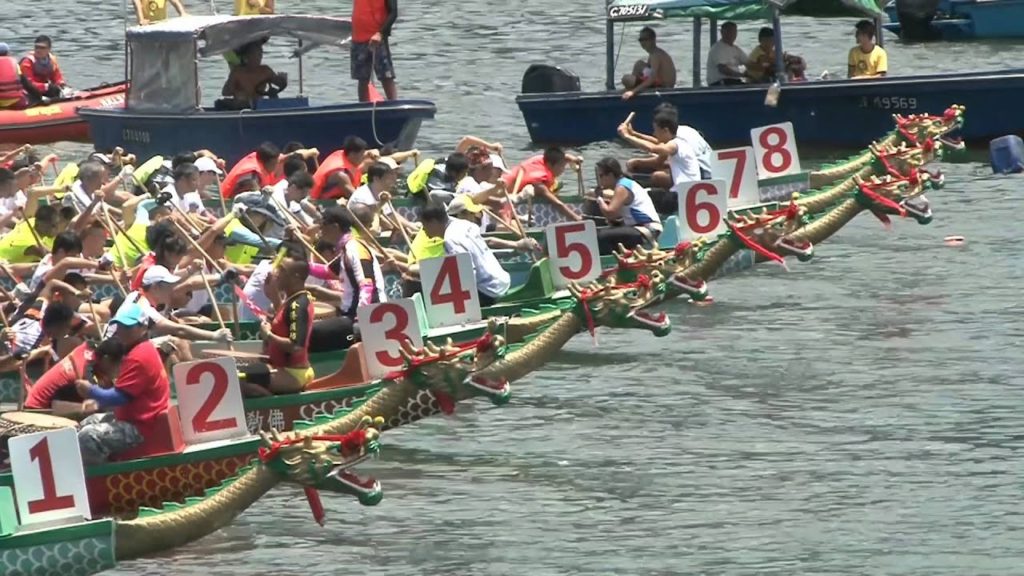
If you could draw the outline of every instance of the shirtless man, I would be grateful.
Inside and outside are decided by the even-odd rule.
[[[263,52],[262,42],[257,41],[247,45],[240,51],[243,61],[242,65],[233,68],[222,90],[222,95],[233,100],[230,105],[238,109],[251,108],[260,97],[278,93],[284,90],[287,86],[287,75],[276,73],[268,66],[262,64]]]
[[[676,71],[673,60],[667,52],[656,45],[656,33],[651,27],[644,27],[639,34],[639,41],[644,50],[650,55],[647,61],[639,60],[635,63],[632,74],[625,75],[622,79],[622,84],[626,89],[621,99],[628,100],[636,94],[650,88],[673,88],[676,81]]]

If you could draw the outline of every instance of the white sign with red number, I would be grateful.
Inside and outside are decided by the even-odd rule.
[[[19,518],[22,525],[74,518],[92,519],[77,432],[74,428],[63,428],[11,438],[8,443]]]
[[[751,129],[751,137],[756,158],[758,174],[761,179],[767,179],[801,172],[800,162],[792,122],[786,122],[778,124]]]
[[[679,241],[693,240],[702,236],[714,237],[727,230],[724,220],[727,210],[727,189],[725,181],[716,179],[686,182],[678,184],[675,188],[678,195],[679,213]]]
[[[420,276],[423,289],[424,305],[428,325],[432,328],[437,328],[476,322],[482,319],[481,306],[474,273],[472,258],[467,252],[428,259],[420,261]]]
[[[357,320],[360,328],[365,365],[370,378],[381,378],[392,372],[402,369],[404,365],[404,358],[400,352],[403,341],[410,341],[414,347],[421,347],[423,343],[415,302],[407,298],[380,303],[361,305],[357,311]]]
[[[758,176],[754,147],[745,147],[714,151],[712,157],[712,172],[716,177],[724,180],[728,193],[727,204],[729,208],[752,206],[760,203]]]
[[[548,226],[545,232],[548,254],[553,282],[557,288],[565,288],[572,282],[587,282],[595,280],[600,277],[601,269],[596,226],[592,219],[576,222],[564,222]]]
[[[236,363],[230,356],[175,364],[172,369],[172,374],[177,396],[183,439],[189,444],[244,437],[249,434],[243,404]]]

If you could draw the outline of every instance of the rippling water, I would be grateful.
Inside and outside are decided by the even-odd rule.
[[[388,497],[375,509],[329,498],[327,528],[314,526],[299,490],[278,489],[227,529],[161,558],[128,563],[115,573],[196,575],[289,574],[864,574],[937,575],[1020,574],[1024,548],[1019,453],[1024,446],[1024,369],[1017,348],[1024,333],[1019,295],[1022,277],[1018,235],[1019,178],[991,176],[983,164],[946,166],[949,186],[930,195],[937,220],[927,227],[901,221],[889,232],[863,215],[805,264],[792,263],[788,272],[772,264],[713,284],[714,306],[674,304],[670,310],[675,329],[667,339],[621,332],[599,334],[599,347],[580,335],[557,360],[515,387],[513,403],[498,410],[481,403],[385,436],[384,459],[362,470],[381,478]],[[421,133],[420,149],[441,152],[466,132],[500,140],[516,150],[528,148],[526,133],[513,99],[526,66],[537,61],[568,64],[593,89],[603,82],[603,29],[601,2],[584,0],[456,3],[403,3],[393,47],[402,95],[433,98],[440,113]],[[117,79],[122,72],[119,5],[57,0],[47,6],[66,72],[79,86]],[[906,46],[890,43],[891,70],[914,71],[998,68],[1010,64],[1007,44]],[[806,55],[813,75],[844,70],[853,22],[788,21],[786,48]],[[347,53],[314,52],[307,67],[308,92],[333,99],[350,98]],[[0,4],[0,37],[25,49],[44,17],[30,16],[26,0]],[[689,79],[689,36],[684,23],[658,27],[684,78]],[[279,0],[284,9],[348,11],[348,3]],[[631,26],[620,61],[627,64],[639,56]],[[967,236],[963,248],[944,247],[941,238],[952,233]],[[752,48],[755,26],[741,27],[741,45]],[[205,68],[207,83],[217,86],[220,65]]]

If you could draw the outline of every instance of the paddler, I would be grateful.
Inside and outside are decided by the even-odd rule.
[[[653,136],[648,136],[635,132],[629,123],[623,122],[618,129],[619,135],[629,143],[636,147],[658,156],[667,158],[670,174],[660,171],[654,172],[651,177],[652,187],[674,190],[676,186],[685,182],[701,180],[701,170],[700,163],[692,147],[677,135],[678,123],[677,115],[664,110],[655,114],[653,122]]]
[[[24,87],[31,102],[35,103],[39,102],[48,103],[50,99],[60,98],[66,86],[59,64],[55,55],[51,53],[52,41],[50,37],[45,35],[39,35],[34,42],[34,51],[21,58],[20,67]]]
[[[397,0],[354,0],[351,20],[352,24],[351,51],[350,57],[351,77],[358,82],[358,95],[360,102],[368,102],[370,98],[370,83],[374,73],[381,84],[388,100],[397,100],[397,89],[393,64],[389,44],[389,38],[398,15]]]
[[[712,148],[700,132],[690,126],[679,123],[678,110],[675,106],[668,102],[662,102],[654,108],[655,115],[663,113],[675,116],[677,121],[676,135],[680,145],[687,145],[690,150],[684,150],[684,156],[694,156],[698,164],[701,179],[707,180],[712,178]],[[667,157],[655,154],[646,158],[635,158],[627,161],[626,169],[630,172],[646,171],[651,172],[663,171],[657,184],[663,184],[667,186],[655,186],[666,189],[670,188],[670,170]],[[652,143],[658,143],[654,137],[633,132],[634,136],[646,139]]]
[[[532,189],[535,197],[546,199],[549,203],[569,221],[578,221],[582,219],[580,215],[570,208],[558,198],[555,192],[556,179],[561,176],[569,165],[579,166],[582,162],[582,158],[574,155],[568,154],[558,147],[548,147],[543,154],[532,156],[513,168],[502,177],[509,195],[518,194],[529,185]],[[519,189],[513,189],[521,171],[523,175]]]
[[[309,196],[314,200],[328,200],[351,197],[356,188],[361,185],[363,170],[374,159],[372,154],[368,154],[368,144],[362,139],[355,136],[349,136],[344,141],[341,149],[330,154],[320,164],[314,175],[314,185]]]
[[[391,158],[383,157],[367,168],[367,184],[361,186],[355,190],[348,202],[350,208],[361,205],[368,206],[386,217],[372,226],[374,230],[384,229],[393,230],[392,223],[405,228],[413,234],[419,229],[419,224],[408,221],[400,214],[393,210],[390,202],[391,193],[397,182],[397,165]]]
[[[9,46],[5,43],[0,42],[0,110],[20,110],[26,108],[29,102],[23,86],[20,67],[16,59],[9,55]]]
[[[477,225],[481,234],[487,231],[488,225],[484,211],[484,207],[473,200],[471,195],[460,195],[455,197],[446,209],[449,216],[455,218],[467,221]],[[496,237],[487,237],[485,241],[487,246],[492,249],[514,250],[522,253],[541,252],[541,247],[534,239],[526,237],[515,240],[507,240]]]
[[[624,176],[621,166],[615,158],[605,157],[596,164],[598,186],[600,190],[611,190],[610,199],[601,194],[595,200],[601,212],[610,223],[616,223],[611,226],[598,228],[598,246],[600,254],[612,254],[620,244],[629,250],[641,245],[654,246],[662,231],[661,221],[648,190],[633,180]]]
[[[481,306],[489,306],[495,304],[511,287],[511,279],[508,272],[504,270],[482,237],[479,226],[475,222],[449,217],[444,207],[430,203],[421,213],[421,220],[426,236],[433,238],[443,238],[445,254],[467,253],[471,256]]]
[[[10,263],[25,263],[38,262],[44,254],[48,252],[52,244],[54,236],[61,231],[61,217],[57,208],[52,205],[44,205],[37,209],[34,217],[19,222],[13,230],[0,237],[0,259]]]
[[[223,229],[228,239],[227,259],[231,262],[244,265],[251,264],[261,251],[276,251],[282,242],[280,238],[268,235],[273,227],[284,229],[285,224],[276,207],[260,193],[248,193],[237,196],[233,208],[234,219]]]
[[[277,171],[280,160],[280,149],[272,143],[264,142],[253,152],[246,156],[230,170],[222,183],[221,191],[223,198],[230,199],[240,192],[249,191],[257,191],[266,186],[273,186],[279,179]]]
[[[108,169],[102,162],[95,160],[89,160],[79,165],[78,178],[72,186],[70,193],[66,194],[61,202],[66,206],[73,206],[77,211],[82,212],[91,204],[94,198],[98,196],[105,202],[111,205],[120,206],[132,198],[131,194],[122,190],[122,185],[131,181],[135,169],[130,165],[125,165],[114,179],[110,179]]]
[[[89,343],[82,343],[63,359],[55,364],[33,383],[25,402],[25,408],[32,410],[50,410],[54,415],[74,418],[88,416],[100,410],[99,403],[92,396],[96,386],[97,394],[102,395],[100,391],[112,388],[114,380],[120,371],[121,362],[124,355],[124,345],[117,339],[111,338],[103,341],[94,347]]]
[[[177,12],[181,16],[187,16],[186,12],[180,0],[133,0],[137,18],[138,24],[142,26],[166,20],[168,17],[167,5],[170,4]]]
[[[340,304],[340,315],[355,319],[358,307],[362,305],[387,301],[386,285],[380,263],[367,242],[353,229],[354,223],[344,208],[332,207],[324,212],[321,235],[324,241],[333,242],[342,251],[342,255],[331,269],[342,280],[342,296]],[[352,207],[352,214],[357,217],[364,216],[360,221],[372,219],[373,209],[364,205]]]
[[[424,201],[428,199],[446,204],[454,197],[458,184],[469,174],[470,164],[465,154],[461,152],[454,152],[446,158],[437,160],[429,159],[423,161],[406,177],[410,194]]]

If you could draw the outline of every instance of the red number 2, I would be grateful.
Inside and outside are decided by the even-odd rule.
[[[587,276],[594,264],[592,257],[585,243],[577,242],[567,242],[567,237],[571,234],[585,231],[585,223],[579,222],[555,227],[556,256],[561,260],[567,259],[574,253],[579,254],[581,263],[579,269],[574,269],[568,266],[558,266],[559,273],[568,280],[573,281],[579,280]]]
[[[30,514],[35,514],[58,510],[62,510],[75,507],[74,495],[57,496],[52,460],[48,444],[48,438],[44,437],[28,451],[32,461],[38,461],[40,475],[43,491],[43,497],[37,500],[29,501],[27,505]]]
[[[786,147],[788,144],[787,132],[780,127],[774,126],[764,130],[759,137],[759,143],[764,152],[762,159],[762,164],[770,173],[778,173],[787,171],[791,167],[793,158],[790,152]],[[775,143],[770,143],[771,138],[775,140]],[[778,163],[774,162],[777,157],[779,159]]]
[[[746,165],[746,149],[738,149],[721,152],[717,155],[720,161],[735,161],[728,197],[731,199],[735,199],[739,197],[743,177]]]
[[[717,206],[711,202],[697,202],[698,193],[705,192],[710,196],[715,196],[718,192],[714,185],[707,183],[699,183],[691,186],[687,192],[685,200],[685,213],[687,225],[691,231],[697,234],[707,234],[716,229],[722,216]],[[700,224],[698,216],[701,211],[708,214],[707,223],[703,225]]]
[[[462,286],[457,263],[456,256],[449,256],[444,258],[437,277],[430,292],[431,303],[436,305],[450,303],[454,306],[454,314],[463,314],[467,311],[466,303],[471,300],[471,293]],[[450,288],[449,292],[442,292],[446,279]]]
[[[235,417],[216,420],[210,420],[211,413],[219,406],[227,391],[228,376],[221,364],[209,363],[204,363],[191,366],[186,375],[186,385],[196,385],[200,383],[200,376],[205,373],[213,375],[213,386],[208,397],[193,417],[192,424],[196,433],[210,432],[232,428],[237,422]]]
[[[395,323],[393,327],[385,331],[384,335],[387,340],[401,343],[409,339],[405,332],[409,325],[409,317],[405,309],[396,304],[383,303],[374,308],[369,318],[369,324],[375,324],[383,321],[385,316],[389,314],[395,318]],[[375,355],[378,362],[382,365],[389,368],[401,366],[404,360],[400,353],[392,354],[379,350]]]

